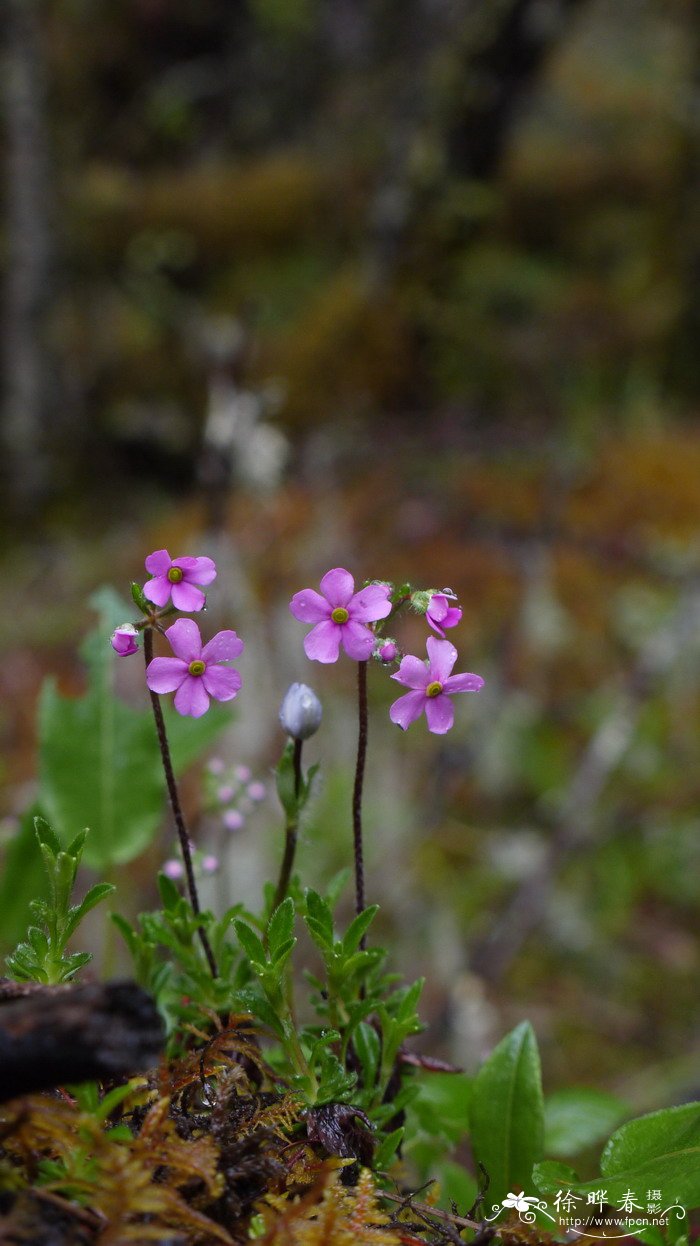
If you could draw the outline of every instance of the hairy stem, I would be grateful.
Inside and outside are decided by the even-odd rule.
[[[155,721],[157,735],[170,803],[177,830],[186,876],[190,902],[195,915],[201,914],[190,848],[189,836],[179,797],[160,699],[158,695],[149,689],[149,693]],[[204,953],[213,977],[218,976],[218,970],[212,949],[205,929],[199,925],[198,932]],[[153,656],[152,628],[146,628],[144,632],[144,657],[147,668]]]
[[[368,726],[367,695],[367,661],[359,661],[358,666],[358,704],[359,724],[358,745],[352,806],[353,822],[355,881],[356,887],[356,910],[358,914],[365,909],[362,827],[362,795],[367,748]],[[360,946],[364,948],[364,937]]]
[[[285,828],[285,846],[279,879],[273,903],[273,911],[283,902],[286,897],[291,877],[297,844],[298,824],[298,817],[296,813],[292,818],[288,816]],[[301,760],[303,740],[295,738],[293,757],[295,798],[299,798],[302,780]]]

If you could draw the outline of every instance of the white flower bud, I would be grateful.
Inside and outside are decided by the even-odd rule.
[[[294,739],[301,740],[307,739],[317,731],[322,719],[322,705],[315,693],[308,686],[294,682],[289,688],[281,705],[279,715],[281,725],[287,734]]]

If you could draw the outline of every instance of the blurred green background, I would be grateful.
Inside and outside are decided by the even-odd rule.
[[[384,930],[404,971],[427,973],[425,1048],[471,1069],[509,1025],[530,1016],[542,1045],[547,1086],[576,1082],[618,1091],[639,1111],[697,1093],[700,854],[700,461],[698,331],[700,324],[700,14],[691,0],[5,0],[3,51],[3,512],[0,724],[5,850],[34,795],[36,695],[48,672],[68,694],[83,686],[78,644],[93,620],[86,601],[100,583],[124,591],[152,548],[213,555],[220,566],[204,625],[234,626],[245,639],[244,688],[218,754],[266,779],[282,745],[276,707],[292,679],[309,681],[324,699],[326,725],[307,750],[324,768],[319,800],[302,845],[300,865],[312,883],[348,861],[350,772],[355,738],[352,664],[323,669],[306,662],[287,599],[331,568],[458,591],[465,617],[453,634],[461,665],[486,677],[484,693],[458,701],[455,730],[440,740],[419,724],[400,736],[386,715],[396,687],[373,669],[367,823],[370,899],[382,899]],[[248,899],[280,852],[279,812],[272,794],[227,843],[211,899]],[[161,842],[117,876],[119,908],[152,902],[154,866],[172,851],[167,826]],[[222,833],[195,772],[184,789],[198,842],[221,851]],[[125,699],[144,704],[139,661],[115,672]],[[426,625],[416,618],[401,625],[405,648],[421,653]]]

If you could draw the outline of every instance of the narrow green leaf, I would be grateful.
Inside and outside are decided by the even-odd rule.
[[[350,925],[342,941],[343,952],[345,956],[351,955],[359,946],[370,925],[379,909],[379,905],[372,905],[356,916]]]
[[[269,923],[267,935],[271,959],[276,960],[278,949],[283,945],[287,944],[293,934],[295,915],[294,900],[288,896],[277,908],[272,915]]]
[[[308,889],[306,893],[306,920],[310,930],[313,923],[315,939],[321,946],[328,948],[333,945],[334,932],[332,912],[328,903],[313,889]]]
[[[378,1146],[373,1161],[373,1168],[378,1172],[386,1169],[395,1156],[397,1149],[403,1138],[405,1130],[403,1126],[396,1129],[385,1137]]]
[[[528,1022],[519,1025],[501,1041],[481,1068],[474,1082],[470,1116],[472,1146],[476,1160],[483,1165],[489,1177],[488,1205],[496,1205],[511,1191],[528,1190],[532,1184],[532,1167],[542,1156],[544,1132],[544,1119],[540,1064],[535,1034]]]
[[[75,906],[70,910],[65,930],[66,939],[70,937],[88,912],[92,910],[101,900],[115,890],[115,885],[108,883],[100,883],[91,887],[79,905]]]
[[[34,825],[35,833],[41,847],[46,846],[55,857],[61,851],[61,843],[49,824],[42,816],[34,816]]]
[[[181,894],[173,880],[171,879],[161,871],[158,875],[158,888],[162,906],[166,912],[172,912],[178,905],[181,898]]]
[[[379,1036],[373,1026],[362,1020],[357,1026],[353,1034],[353,1045],[362,1069],[362,1083],[364,1087],[371,1088],[375,1086],[381,1054],[381,1045]]]
[[[238,939],[243,949],[250,960],[256,966],[263,967],[268,963],[264,947],[260,939],[248,925],[237,919],[233,924]]]

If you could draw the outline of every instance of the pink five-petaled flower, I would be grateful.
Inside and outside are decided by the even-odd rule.
[[[450,697],[457,692],[477,691],[485,684],[481,677],[473,673],[451,674],[458,652],[449,641],[430,636],[427,641],[428,663],[414,656],[404,656],[398,671],[390,677],[411,690],[392,704],[390,711],[390,719],[405,731],[425,710],[429,731],[438,734],[445,734],[453,726],[454,712]]]
[[[371,584],[355,593],[353,576],[344,568],[335,568],[326,573],[320,582],[321,594],[311,589],[306,589],[296,593],[290,604],[290,611],[298,621],[316,624],[304,639],[304,648],[308,658],[323,663],[332,663],[338,659],[341,641],[347,655],[355,661],[367,661],[371,656],[375,642],[375,636],[367,624],[385,617],[391,613],[390,586],[385,584]]]
[[[241,655],[244,647],[243,642],[233,630],[220,631],[203,647],[199,628],[192,619],[179,619],[165,633],[176,657],[155,657],[147,666],[146,681],[150,691],[160,694],[175,691],[174,706],[181,715],[200,717],[209,709],[209,697],[222,701],[232,700],[237,694],[242,683],[239,671],[221,665]]]
[[[426,613],[426,619],[430,626],[439,636],[444,638],[444,629],[456,626],[462,618],[462,611],[460,607],[450,604],[450,597],[445,593],[434,593],[431,598]]]
[[[184,612],[195,612],[202,609],[206,600],[205,595],[198,586],[210,584],[215,578],[217,573],[214,561],[208,557],[182,557],[172,560],[167,550],[163,549],[150,554],[145,561],[145,567],[152,577],[143,587],[144,596],[158,607],[164,607],[171,596],[174,607]]]

